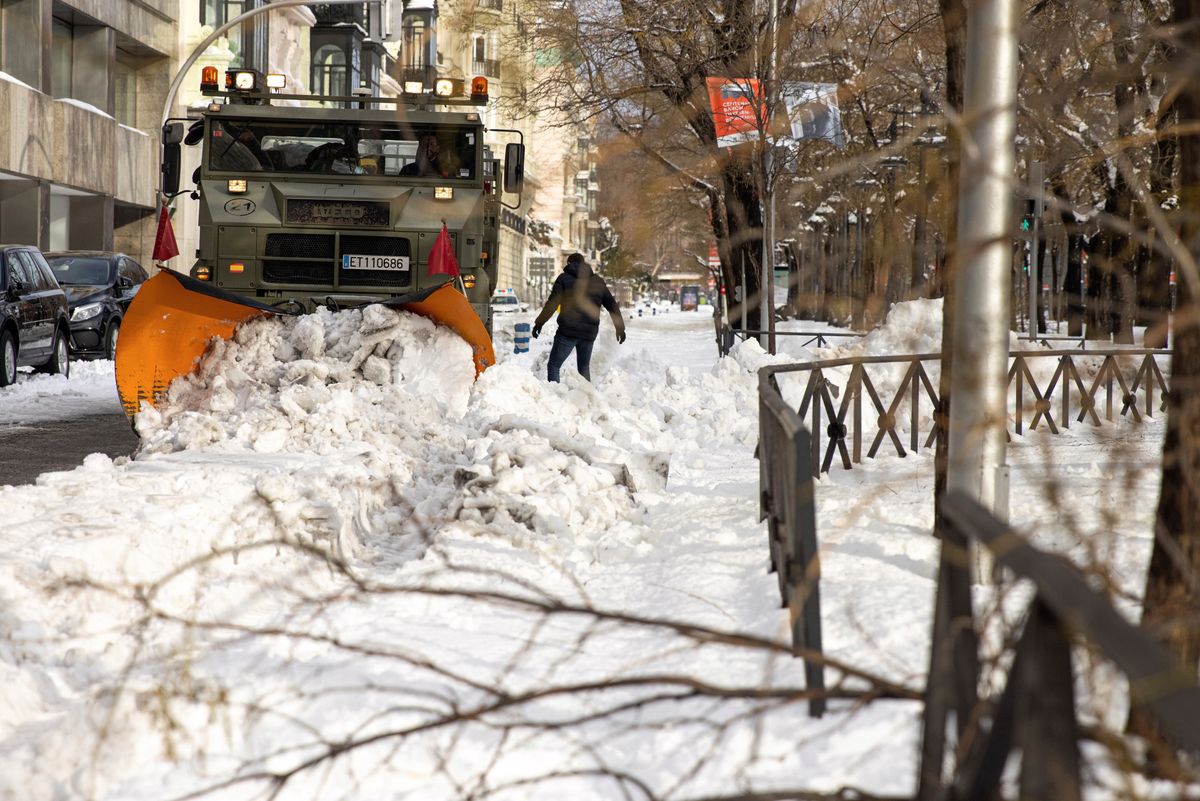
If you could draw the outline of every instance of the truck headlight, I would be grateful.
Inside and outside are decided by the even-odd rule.
[[[78,306],[72,311],[71,318],[72,322],[88,320],[95,317],[101,313],[104,306],[100,303],[90,303]]]

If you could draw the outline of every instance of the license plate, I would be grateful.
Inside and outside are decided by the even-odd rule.
[[[342,258],[342,270],[368,270],[402,272],[410,271],[410,257],[404,256],[360,255],[344,254]]]

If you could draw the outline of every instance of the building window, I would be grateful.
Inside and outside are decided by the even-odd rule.
[[[72,96],[73,48],[74,29],[72,24],[55,16],[52,20],[51,77],[51,89],[53,96],[59,98]]]
[[[266,71],[267,40],[268,30],[265,19],[259,16],[227,33],[229,47],[234,56],[230,63],[232,67],[252,68]],[[245,12],[262,4],[263,0],[202,0],[200,7],[200,24],[216,28],[235,18]]]
[[[481,62],[485,60],[487,56],[486,41],[484,37],[478,35],[474,37],[473,44],[474,60],[477,62]]]
[[[122,58],[122,52],[118,51],[114,75],[114,115],[119,123],[132,127],[137,127],[137,75],[136,68]]]
[[[424,20],[419,18],[412,18],[404,25],[403,44],[405,53],[406,65],[411,68],[418,68],[427,66],[426,62],[425,41],[425,32],[426,28]]]
[[[347,84],[347,68],[345,55],[341,48],[335,45],[327,44],[319,48],[313,56],[312,71],[312,85],[316,93],[322,95],[346,95],[350,93]]]

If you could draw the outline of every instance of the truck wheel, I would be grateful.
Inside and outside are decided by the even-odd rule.
[[[65,377],[69,377],[69,356],[67,339],[61,327],[56,331],[50,359],[45,363],[35,368],[36,371],[52,374],[60,374]]]
[[[0,336],[0,387],[11,385],[16,382],[17,368],[17,357],[15,341],[11,332],[5,331]]]
[[[105,345],[104,350],[106,359],[111,360],[115,360],[115,356],[120,326],[120,321],[115,319],[110,322],[105,338]]]

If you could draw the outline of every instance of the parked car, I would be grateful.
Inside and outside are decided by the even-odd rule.
[[[519,300],[515,294],[507,293],[495,293],[492,298],[492,308],[493,314],[508,314],[523,313],[527,311],[527,305]]]
[[[135,294],[148,277],[146,271],[126,254],[101,251],[64,251],[46,253],[45,257],[59,283],[67,293],[70,310],[71,353],[84,358],[114,359],[122,319]]]
[[[19,366],[32,366],[42,372],[69,374],[69,331],[67,298],[39,250],[30,246],[0,245],[0,387],[15,383]]]

